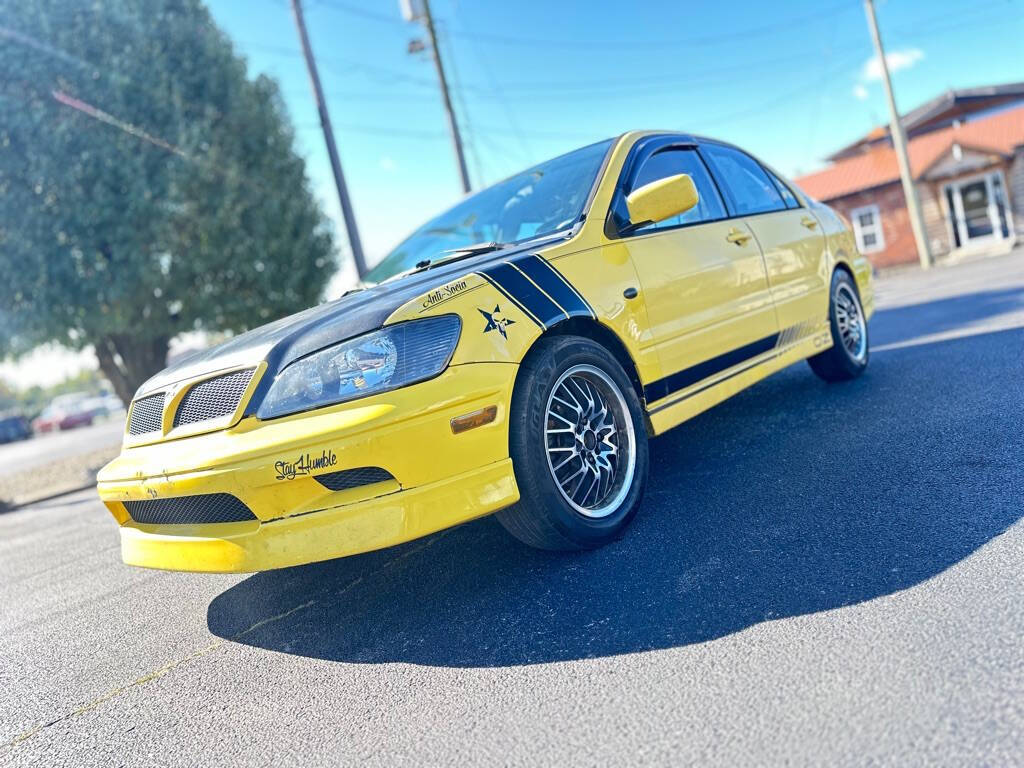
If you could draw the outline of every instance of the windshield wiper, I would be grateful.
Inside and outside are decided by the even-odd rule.
[[[458,254],[465,253],[474,254],[490,252],[504,247],[508,244],[500,242],[489,241],[468,245],[463,247],[445,250],[443,253]]]
[[[435,266],[458,259],[491,252],[502,249],[509,244],[503,243],[492,241],[468,245],[463,247],[441,251],[450,255],[440,259],[425,259],[417,262],[412,271],[425,269],[431,266]]]

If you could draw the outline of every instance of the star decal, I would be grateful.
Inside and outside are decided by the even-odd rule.
[[[501,312],[499,305],[496,305],[493,311],[489,312],[479,308],[477,309],[487,321],[487,323],[483,331],[485,334],[496,329],[505,340],[507,336],[506,328],[515,323],[515,321],[504,317]]]

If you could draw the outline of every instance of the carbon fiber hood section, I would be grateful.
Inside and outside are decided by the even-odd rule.
[[[252,401],[257,403],[264,388],[263,383],[271,381],[278,372],[293,361],[320,349],[379,328],[394,311],[412,299],[461,276],[517,255],[564,240],[568,235],[564,234],[491,253],[464,258],[344,296],[241,334],[221,344],[185,357],[149,379],[136,393],[136,399],[176,383],[235,367],[254,365],[265,360],[269,367]]]

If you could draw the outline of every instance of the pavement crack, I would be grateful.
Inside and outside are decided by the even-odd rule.
[[[210,654],[229,643],[238,641],[263,627],[281,621],[314,605],[324,595],[321,594],[278,614],[260,620],[248,627],[228,637],[222,638],[181,658],[171,662],[128,683],[110,690],[101,696],[51,720],[43,722],[9,740],[3,742],[0,748],[12,748],[28,740],[44,730],[96,709],[103,704],[147,683],[160,678],[179,667]],[[383,573],[412,556],[428,548],[445,536],[453,529],[448,529],[433,536],[386,562],[379,568],[364,576],[358,576],[339,590],[332,592],[334,596],[343,595],[363,582]]]

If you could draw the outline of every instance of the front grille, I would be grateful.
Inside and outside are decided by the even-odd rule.
[[[173,423],[175,427],[209,420],[225,416],[234,412],[251,380],[256,369],[249,369],[224,375],[201,382],[187,391],[177,409]]]
[[[257,519],[244,503],[232,495],[224,493],[137,501],[127,501],[123,504],[134,522],[148,524],[204,524],[249,521]]]
[[[393,476],[384,469],[377,467],[364,467],[317,475],[313,478],[326,488],[333,491],[340,491],[380,482],[394,480]]]
[[[165,397],[164,392],[136,400],[132,405],[128,428],[129,435],[136,436],[160,431],[162,426],[162,416]]]

